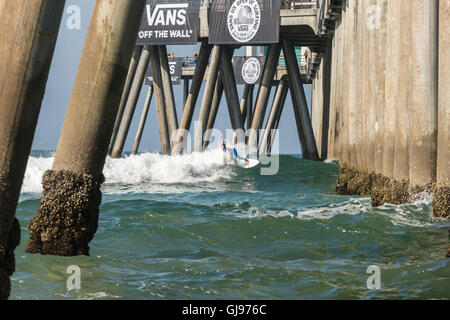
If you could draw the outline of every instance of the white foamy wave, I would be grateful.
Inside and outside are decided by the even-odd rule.
[[[105,176],[104,192],[109,193],[120,193],[133,191],[142,192],[177,192],[176,188],[166,186],[172,184],[193,184],[205,182],[212,182],[222,179],[231,179],[232,171],[224,166],[225,160],[223,152],[219,149],[215,149],[201,153],[194,153],[186,155],[176,156],[165,156],[154,153],[147,153],[138,155],[134,155],[119,159],[113,159],[107,156],[103,172]],[[42,158],[34,157],[30,157],[28,163],[24,181],[22,189],[22,193],[42,193],[42,188],[41,182],[43,174],[52,167],[54,157]],[[125,185],[129,187],[126,188],[120,188]]]
[[[323,161],[323,163],[330,164],[339,164],[339,159],[337,158],[333,158],[335,159],[328,159]]]
[[[399,205],[385,204],[377,208],[376,209],[376,213],[389,218],[392,224],[398,226],[405,226],[425,228],[433,227],[442,228],[446,228],[450,225],[450,221],[444,219],[444,220],[434,217],[432,211],[432,206],[433,198],[432,194],[423,192],[413,196],[413,202]]]
[[[248,219],[268,217],[281,218],[288,217],[304,221],[323,220],[330,220],[340,215],[351,216],[355,216],[363,214],[369,214],[374,217],[378,216],[382,216],[388,219],[394,226],[405,226],[421,228],[448,228],[450,225],[450,220],[440,220],[433,217],[431,208],[432,198],[431,194],[423,193],[413,203],[398,205],[386,204],[376,208],[371,206],[371,201],[369,197],[353,198],[343,202],[320,207],[305,209],[295,212],[287,210],[281,211],[275,211],[265,208],[252,206],[247,211],[234,213],[237,217]]]
[[[186,183],[211,182],[224,177],[225,171],[223,167],[224,163],[223,151],[219,150],[214,150],[203,153],[195,153],[179,156],[163,156],[159,154],[152,153],[130,156],[125,158],[117,159],[107,158],[103,172],[106,180],[106,184],[135,184],[147,182],[153,182],[170,184],[175,183]]]
[[[45,172],[51,168],[54,160],[54,156],[50,157],[29,157],[23,183],[22,186],[21,193],[28,193],[32,194],[36,193],[39,194],[42,192],[42,177]]]
[[[297,213],[297,218],[301,220],[309,221],[314,220],[329,220],[339,215],[344,215],[351,216],[363,214],[368,212],[370,208],[370,199],[366,198],[356,198],[341,203],[337,205],[335,204],[329,205],[326,207],[317,208],[313,208],[306,210],[301,211]]]
[[[310,208],[295,212],[287,210],[276,211],[261,207],[255,206],[250,207],[249,209],[243,212],[236,212],[232,214],[236,216],[245,219],[263,218],[264,217],[283,218],[288,217],[305,221],[318,220],[329,220],[339,215],[357,215],[368,212],[370,208],[370,198],[356,198],[337,204],[331,204],[325,207]]]
[[[429,193],[425,192],[421,192],[421,193],[414,195],[412,200],[414,205],[422,207],[424,206],[428,206],[432,205],[433,199],[433,195]]]

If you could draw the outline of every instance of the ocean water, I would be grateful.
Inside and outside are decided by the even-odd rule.
[[[17,214],[22,228],[22,242],[16,253],[17,266],[13,277],[11,299],[450,299],[450,259],[444,258],[449,244],[449,221],[437,220],[431,216],[431,195],[421,194],[413,204],[397,206],[388,205],[372,209],[369,198],[340,196],[335,194],[334,189],[339,167],[335,161],[317,163],[304,160],[297,156],[281,155],[278,175],[262,176],[260,168],[248,169],[224,165],[223,152],[215,150],[204,153],[169,158],[149,153],[116,160],[108,158],[104,170],[106,180],[100,214],[99,228],[91,245],[91,257],[61,257],[24,254],[28,236],[27,225],[39,207],[42,174],[52,166],[53,153],[33,152],[29,161]],[[77,265],[81,271],[81,290],[67,290],[68,266]],[[381,289],[367,289],[368,266],[380,267]]]

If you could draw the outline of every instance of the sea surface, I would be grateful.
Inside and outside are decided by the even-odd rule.
[[[303,160],[300,156],[284,155],[279,157],[279,172],[275,175],[261,175],[261,167],[247,170],[225,164],[221,150],[212,150],[203,154],[169,157],[149,153],[117,159],[107,159],[104,171],[103,201],[100,210],[99,228],[91,244],[91,256],[70,258],[24,254],[28,238],[28,223],[39,207],[42,174],[52,166],[54,153],[48,152],[33,152],[29,161],[17,214],[22,230],[22,242],[16,253],[17,266],[13,277],[11,299],[396,299],[450,299],[450,259],[443,258],[449,245],[449,222],[432,218],[432,196],[427,194],[420,194],[414,203],[400,206],[387,205],[377,208],[370,207],[370,198],[335,195],[335,184],[339,168],[338,162],[319,163]],[[81,273],[81,290],[67,290],[67,280],[70,275],[67,271],[70,266],[79,266]],[[367,282],[371,274],[366,272],[370,266],[380,267],[381,289],[368,288]]]

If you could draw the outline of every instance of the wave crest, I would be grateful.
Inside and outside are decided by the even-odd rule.
[[[231,179],[232,175],[232,171],[225,166],[225,160],[223,152],[219,149],[207,151],[203,153],[194,153],[186,155],[174,156],[165,156],[155,153],[146,153],[138,155],[133,155],[118,159],[107,157],[103,172],[105,179],[106,192],[111,193],[120,192],[113,186],[134,186],[140,185],[139,191],[142,192],[142,188],[150,183],[159,185],[208,183],[225,179]],[[42,191],[41,179],[45,171],[51,169],[54,159],[54,155],[47,157],[30,157],[28,163],[21,192],[31,194],[40,194]],[[133,191],[133,188],[127,188],[127,192]]]

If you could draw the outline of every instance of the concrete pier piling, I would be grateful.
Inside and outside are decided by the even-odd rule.
[[[284,38],[283,37],[282,42],[284,55],[288,72],[288,76],[290,85],[291,93],[300,141],[301,141],[303,158],[316,161],[320,160],[314,135],[311,122],[311,117],[309,113],[308,106],[303,86],[300,80],[301,80],[298,63],[294,48],[288,39]]]
[[[244,127],[242,119],[242,115],[240,111],[240,107],[239,100],[233,68],[232,61],[232,57],[235,49],[225,49],[220,60],[220,76],[221,76],[227,103],[230,119],[234,133],[237,138],[237,142],[245,143],[245,138]]]
[[[124,88],[121,99],[117,116],[114,125],[112,137],[109,146],[107,154],[111,156],[116,139],[125,109],[133,82],[140,57],[142,52],[143,46],[136,46],[131,60]]]
[[[204,94],[198,121],[198,125],[195,132],[194,141],[194,152],[202,152],[204,144],[204,134],[207,129],[208,121],[211,110],[212,102],[218,76],[220,63],[222,55],[224,48],[223,46],[214,46],[211,60],[208,71],[208,75],[204,92]]]
[[[368,99],[370,82],[369,71],[370,73],[369,58],[369,53],[370,31],[368,27],[369,21],[367,12],[370,6],[369,1],[364,1],[361,3],[362,7],[361,16],[362,14],[361,27],[362,31],[361,40],[361,76],[359,80],[361,84],[360,119],[361,130],[360,133],[361,134],[359,143],[360,145],[361,165],[355,173],[356,180],[354,184],[357,188],[357,194],[364,196],[370,195],[372,190],[372,182],[371,169],[369,163],[369,149],[368,145],[369,141],[369,135],[367,127],[368,123],[372,131],[373,128],[369,122],[368,112],[369,106]],[[349,189],[349,195],[355,192],[351,189]]]
[[[329,42],[324,50],[323,56],[321,60],[321,64],[313,81],[312,96],[312,110],[311,119],[316,140],[316,143],[321,160],[326,160],[328,156],[328,138],[330,106],[330,88],[331,80],[330,82],[331,72],[331,42]],[[349,82],[351,81],[349,72]],[[353,68],[349,65],[349,69]]]
[[[199,58],[197,62],[195,71],[194,76],[192,80],[190,91],[184,108],[179,128],[177,132],[176,138],[172,147],[173,149],[173,154],[178,154],[186,152],[185,147],[186,142],[185,140],[187,131],[189,132],[196,104],[208,64],[211,53],[213,46],[208,44],[207,41],[203,41],[200,49]]]
[[[176,135],[176,131],[178,130],[178,121],[174,95],[172,83],[171,78],[170,70],[166,46],[159,46],[159,53],[161,69],[162,82],[164,93],[166,109],[167,120],[169,133],[169,138],[174,139]]]
[[[240,108],[242,116],[243,124],[245,125],[247,119],[248,107],[248,100],[250,93],[250,89],[251,85],[247,84],[245,84],[244,89],[241,100],[240,104]]]
[[[183,81],[183,109],[186,104],[186,103],[188,97],[189,91],[189,79],[187,78],[186,77]]]
[[[245,83],[243,93],[240,102],[240,113],[242,118],[242,122],[244,130],[244,134],[245,132],[245,125],[247,117],[248,109],[248,99],[250,91],[250,86],[252,85],[246,84]],[[233,139],[233,143],[234,145],[238,142],[237,141],[238,138],[236,134]],[[244,142],[247,143],[247,141]]]
[[[15,262],[14,251],[20,241],[20,228],[19,223],[15,216],[16,209],[38,118],[52,60],[65,3],[59,0],[33,1],[25,0],[21,1],[3,1],[0,7],[0,49],[2,55],[0,62],[0,210],[0,301],[9,297],[11,287],[9,278],[15,270]]]
[[[399,166],[410,167],[407,160],[409,152],[406,147],[401,147],[398,132],[409,125],[400,119],[408,117],[408,104],[407,100],[409,82],[408,77],[408,57],[401,55],[409,51],[408,43],[401,39],[409,36],[410,25],[409,2],[397,1],[385,1],[379,5],[382,13],[381,18],[386,27],[381,26],[377,41],[383,37],[386,45],[385,59],[379,55],[377,69],[378,71],[384,66],[384,106],[382,122],[383,125],[379,125],[379,133],[381,130],[385,133],[377,135],[377,143],[382,149],[382,161],[381,166],[377,165],[373,176],[372,205],[380,205],[387,203],[399,204],[406,202],[409,196],[409,183],[402,178],[397,180],[395,171],[399,169]],[[377,73],[377,87],[381,90],[380,73]],[[382,96],[378,95],[377,106],[383,100]],[[376,160],[380,159],[376,154]]]
[[[258,140],[259,130],[262,129],[263,123],[266,113],[268,102],[272,87],[272,84],[278,63],[279,57],[281,52],[281,48],[280,44],[271,44],[268,50],[260,85],[256,99],[255,109],[254,109],[251,128],[249,134],[248,143],[250,154],[256,154],[258,151]]]
[[[438,132],[437,143],[438,147],[437,158],[437,181],[434,189],[433,206],[434,215],[440,217],[450,217],[450,212],[450,147],[449,143],[450,139],[449,133],[450,113],[450,22],[449,18],[450,10],[450,1],[439,1],[439,89],[438,112]],[[447,255],[450,257],[450,247]]]
[[[97,0],[94,9],[72,94],[55,157],[53,168],[45,173],[43,179],[43,192],[40,208],[29,224],[30,239],[26,249],[27,253],[51,254],[64,256],[89,255],[89,243],[94,236],[98,225],[99,206],[101,202],[101,194],[100,187],[104,180],[102,172],[123,90],[141,19],[146,0],[123,0],[119,1]]]
[[[341,79],[338,85],[340,89],[338,97],[339,105],[339,120],[338,124],[340,133],[337,146],[340,154],[341,167],[349,167],[349,152],[348,133],[349,127],[348,123],[349,107],[343,107],[349,105],[348,100],[348,77],[344,75],[344,65],[340,63],[339,70]],[[340,57],[346,57],[347,55],[348,47],[351,42],[347,40],[350,35],[349,28],[350,23],[349,6],[349,2],[343,0],[342,5],[343,5],[342,16],[342,22],[340,27],[343,32],[340,47]]]
[[[341,87],[343,74],[341,70],[343,65],[337,61],[342,61],[342,41],[344,30],[342,20],[342,14],[336,22],[337,30],[335,31],[333,52],[335,55],[333,59],[335,67],[334,74],[335,79],[333,79],[333,105],[334,109],[333,116],[330,120],[330,125],[332,132],[330,136],[330,145],[331,149],[328,153],[336,155],[334,157],[341,159],[339,151],[339,145],[341,136],[341,132],[342,110],[341,111],[342,104],[340,100],[341,94],[342,94],[340,89]],[[344,1],[341,5],[341,10],[343,10],[345,3]]]
[[[386,50],[387,44],[387,28],[389,16],[387,9],[387,0],[377,0],[377,9],[379,12],[379,25],[376,31],[376,46],[378,49],[376,52],[376,67],[377,69],[375,73],[375,115],[376,119],[375,126],[375,137],[376,141],[375,146],[375,170],[378,172],[382,171],[387,166],[386,159],[390,158],[389,167],[389,175],[385,175],[390,178],[394,178],[393,177],[395,138],[395,130],[391,129],[395,127],[395,116],[396,112],[390,112],[391,110],[386,110],[385,88],[386,74],[386,57],[393,57],[393,55],[388,55]],[[388,142],[385,137],[385,133],[388,132],[385,128],[385,126],[389,126],[390,132],[393,131],[394,134]],[[390,114],[389,121],[386,122],[386,114]],[[392,151],[386,150],[388,145]],[[385,48],[384,50],[380,50],[380,48]]]
[[[250,85],[247,99],[246,104],[247,102],[246,111],[246,116],[247,126],[247,130],[250,130],[251,128],[253,117],[253,113],[254,93],[254,89],[255,85]]]
[[[218,111],[223,95],[224,89],[222,80],[219,71],[219,75],[216,82],[211,108],[208,120],[207,129],[206,127],[205,136],[203,150],[205,150],[208,146],[210,142],[211,136],[211,130],[213,130],[215,123]]]
[[[447,18],[449,7],[448,1],[424,0],[371,0],[367,1],[344,1],[341,12],[336,20],[332,44],[333,63],[330,76],[332,89],[330,110],[328,158],[336,155],[340,160],[341,168],[336,189],[340,194],[372,195],[372,205],[377,206],[386,203],[399,204],[414,200],[416,194],[423,191],[434,194],[433,209],[435,216],[448,216],[450,211],[448,181],[448,84],[448,25]],[[348,75],[349,82],[341,80]]]
[[[121,158],[125,144],[134,115],[137,104],[142,88],[145,78],[147,70],[149,64],[150,54],[150,50],[146,45],[142,51],[135,75],[122,117],[111,155],[112,158]]]
[[[410,71],[409,73],[410,41],[411,27],[409,22],[411,13],[411,4],[409,0],[400,0],[392,3],[396,6],[395,14],[400,13],[400,18],[396,20],[401,36],[396,46],[396,50],[399,54],[389,65],[389,60],[386,61],[386,69],[391,65],[397,64],[398,68],[394,74],[390,72],[386,71],[386,86],[388,83],[388,79],[394,77],[395,81],[401,77],[401,81],[398,82],[398,102],[396,114],[395,126],[396,130],[395,135],[394,177],[395,181],[399,182],[403,186],[400,191],[404,196],[408,197],[409,191],[409,167],[410,125],[410,109],[409,105],[410,93]],[[391,0],[389,1],[388,6],[390,11]],[[386,99],[388,92],[386,87]],[[390,31],[388,28],[388,35],[390,35]],[[388,41],[392,37],[388,36]],[[407,202],[405,198],[402,202]]]
[[[150,85],[147,94],[140,121],[131,154],[134,155],[138,154],[139,148],[141,141],[142,136],[145,126],[146,123],[149,110],[153,95],[153,85]]]
[[[349,21],[348,24],[349,28],[348,29],[349,35],[348,40],[349,44],[347,56],[352,63],[348,64],[348,85],[347,89],[348,109],[348,118],[347,123],[348,127],[347,132],[347,141],[348,145],[347,149],[348,155],[348,166],[351,168],[355,168],[357,163],[356,144],[356,138],[357,126],[356,115],[358,111],[357,94],[356,88],[358,87],[358,62],[357,49],[358,51],[357,43],[358,37],[359,1],[350,1],[348,9],[348,17]],[[323,121],[326,122],[326,112],[324,111]],[[323,67],[327,67],[325,63]],[[325,78],[329,78],[329,76],[325,76]],[[324,142],[322,137],[322,139],[322,145]]]
[[[367,60],[367,68],[364,82],[366,89],[365,93],[366,111],[365,113],[366,125],[370,127],[366,130],[367,138],[365,146],[366,152],[365,158],[366,158],[367,169],[369,173],[375,172],[376,168],[375,164],[376,148],[376,129],[375,125],[377,121],[376,114],[377,107],[376,104],[376,83],[377,63],[377,52],[378,48],[376,42],[376,36],[378,31],[381,26],[381,18],[382,18],[377,5],[377,0],[367,0],[368,7],[366,10],[366,14],[368,19],[367,24],[366,50]]]
[[[411,65],[410,69],[411,75],[411,87],[410,98],[411,122],[410,169],[410,184],[416,191],[425,190],[431,191],[431,184],[436,181],[437,133],[438,76],[438,0],[411,0],[411,20],[412,24],[411,35]]]
[[[165,95],[164,86],[162,78],[160,52],[158,46],[150,46],[150,59],[152,71],[153,84],[153,88],[155,97],[157,114],[159,129],[162,155],[171,155],[171,144],[168,121],[167,120],[167,111]]]
[[[281,118],[285,105],[285,104],[289,90],[289,84],[287,81],[286,84],[283,88],[282,95],[281,107],[278,110],[275,121],[273,125],[273,131],[269,132],[267,151],[270,154],[272,151],[272,147],[273,147],[277,131],[279,128],[279,126]]]
[[[338,49],[337,51],[338,45],[339,29],[334,31],[334,34],[331,40],[331,58],[332,62],[330,78],[330,101],[329,112],[328,137],[328,144],[327,157],[330,159],[334,159],[339,158],[335,150],[336,126],[336,96],[337,88],[336,90],[337,76],[337,69],[338,61],[337,57]],[[338,22],[336,21],[333,23],[337,26]]]
[[[274,134],[273,130],[275,130],[275,125],[279,115],[281,114],[281,110],[283,107],[284,97],[288,87],[287,81],[288,83],[287,77],[283,77],[278,83],[272,106],[270,112],[266,125],[263,137],[260,144],[259,149],[259,155],[268,154],[268,149],[272,142],[271,138]]]
[[[363,98],[361,86],[362,86],[363,68],[363,63],[362,46],[364,35],[364,30],[366,29],[365,22],[366,24],[365,15],[365,2],[359,2],[358,6],[357,15],[357,24],[356,28],[357,32],[356,43],[357,48],[355,52],[356,56],[355,60],[357,61],[357,69],[356,74],[358,86],[355,87],[356,93],[356,99],[357,109],[355,117],[356,118],[355,143],[356,161],[356,165],[352,172],[354,172],[363,167],[364,164],[361,144],[363,125],[362,116]],[[335,62],[333,59],[333,65]]]
[[[384,123],[383,129],[384,135],[377,137],[377,142],[383,144],[383,153],[381,158],[382,162],[381,168],[377,168],[378,172],[382,173],[385,177],[394,178],[395,150],[396,121],[396,115],[400,106],[399,103],[400,69],[400,65],[396,59],[400,54],[400,49],[399,45],[401,36],[399,19],[400,11],[400,7],[394,2],[390,0],[387,13],[387,31],[390,35],[386,42],[386,48],[385,55],[394,60],[384,66],[389,67],[389,72],[386,72],[385,89],[385,96],[383,117]]]
[[[375,73],[376,77],[375,81],[375,115],[376,119],[375,134],[375,157],[372,192],[372,205],[377,206],[387,203],[399,203],[404,194],[399,185],[396,184],[394,179],[395,151],[396,119],[399,107],[399,85],[401,81],[399,71],[400,63],[393,63],[400,55],[399,45],[401,36],[399,23],[400,15],[399,8],[395,2],[389,2],[385,0],[377,0],[377,7],[379,20],[375,36],[376,36],[377,48],[386,48],[380,52],[377,52]]]

